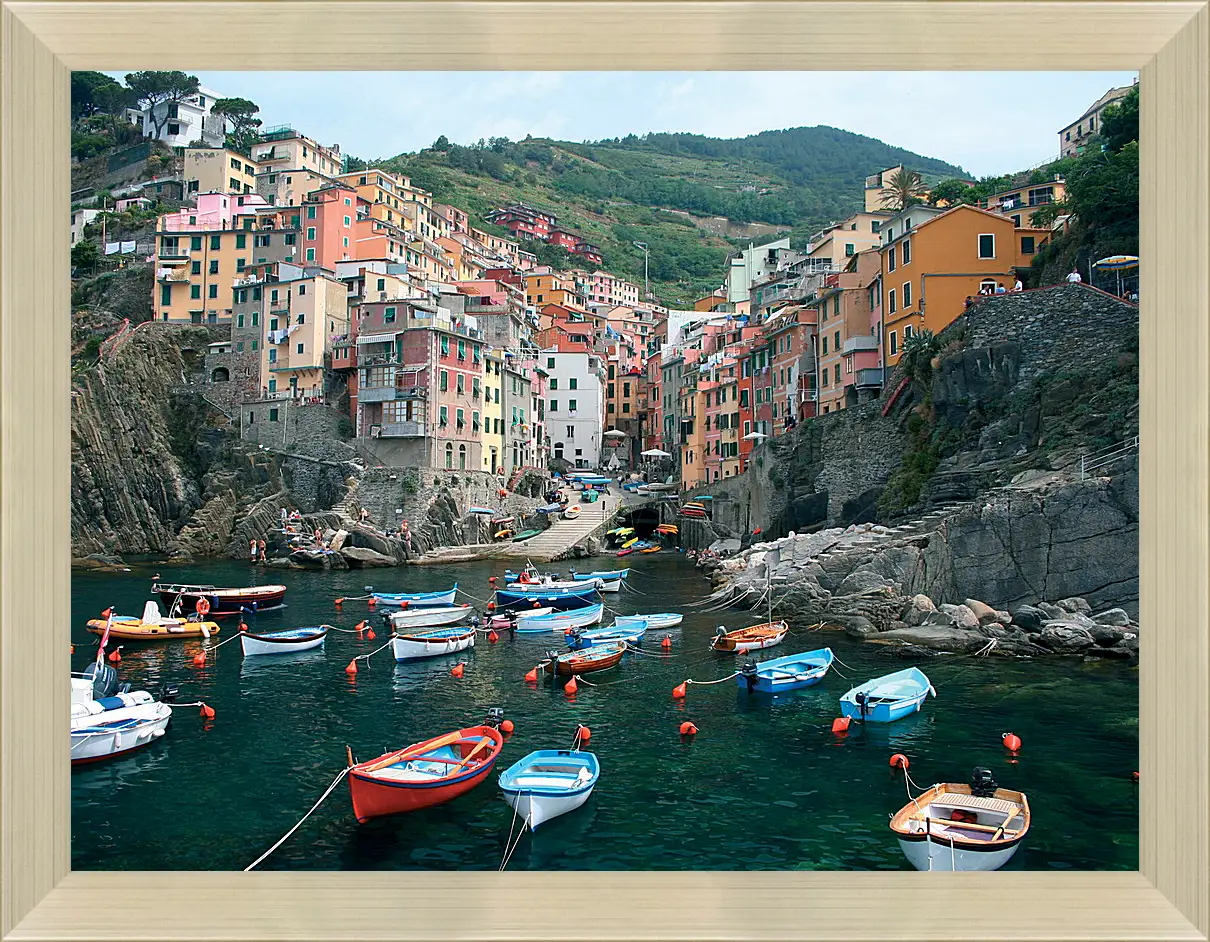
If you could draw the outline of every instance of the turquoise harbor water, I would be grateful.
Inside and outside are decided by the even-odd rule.
[[[1033,811],[1031,834],[1011,869],[1135,869],[1138,864],[1137,791],[1130,774],[1138,767],[1138,672],[1120,664],[939,657],[910,663],[832,632],[795,631],[766,658],[829,645],[845,664],[815,687],[774,699],[743,695],[732,682],[690,689],[687,702],[673,702],[670,689],[687,677],[707,681],[728,675],[738,661],[707,650],[716,624],[738,627],[762,620],[746,612],[701,613],[688,605],[708,592],[708,582],[681,556],[635,558],[628,590],[605,598],[619,612],[683,611],[684,625],[670,630],[671,658],[629,656],[618,669],[589,676],[573,702],[549,683],[528,687],[522,677],[559,638],[481,641],[472,652],[396,666],[384,650],[351,683],[343,670],[353,655],[368,652],[386,640],[375,619],[377,641],[330,633],[326,650],[244,661],[235,641],[198,669],[191,662],[200,640],[124,646],[121,679],[154,692],[166,681],[180,686],[180,701],[206,700],[218,715],[205,722],[195,709],[177,710],[166,737],[139,753],[72,772],[74,869],[238,870],[248,865],[297,822],[344,766],[346,743],[361,760],[481,720],[490,706],[501,706],[517,726],[489,780],[468,795],[428,811],[356,825],[343,783],[263,868],[335,870],[498,868],[513,815],[494,786],[499,772],[532,749],[568,746],[577,723],[589,725],[603,775],[589,803],[523,839],[508,869],[638,870],[673,869],[909,869],[886,823],[906,799],[904,778],[887,764],[896,751],[908,755],[915,782],[966,781],[974,765],[989,766],[1002,786],[1027,791]],[[427,591],[457,583],[483,601],[499,563],[328,573],[266,571],[231,561],[112,574],[76,573],[73,580],[73,667],[85,666],[94,641],[84,623],[112,603],[121,612],[140,612],[154,571],[169,579],[232,585],[279,581],[290,586],[285,611],[260,616],[253,626],[267,629],[324,623],[349,628],[368,614],[364,601],[333,608],[334,597],[361,595],[367,582],[384,591]],[[920,715],[889,726],[853,727],[843,739],[829,731],[840,697],[853,683],[912,664],[922,667],[939,691]],[[1001,747],[1002,732],[1014,731],[1024,742],[1016,762]],[[701,729],[694,742],[682,743],[677,727],[689,718]],[[461,680],[448,675],[459,657],[469,662]],[[658,631],[649,633],[644,650],[660,654]],[[219,641],[238,629],[225,623]]]

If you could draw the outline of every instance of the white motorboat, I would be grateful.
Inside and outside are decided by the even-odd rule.
[[[116,670],[106,664],[95,662],[84,672],[71,674],[71,764],[75,766],[102,760],[130,752],[147,745],[162,737],[171,718],[171,708],[145,691],[129,691],[126,684],[119,688]]]

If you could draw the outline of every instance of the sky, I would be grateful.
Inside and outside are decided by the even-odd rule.
[[[1057,133],[1112,87],[1131,84],[1137,72],[977,73],[911,72],[388,72],[384,73],[278,72],[198,72],[202,84],[225,96],[249,98],[258,104],[267,127],[287,123],[323,144],[339,143],[343,151],[368,160],[429,147],[441,134],[461,145],[492,137],[524,138],[527,134],[571,141],[597,140],[653,131],[688,131],[716,137],[740,137],[767,130],[826,124],[959,165],[976,178],[1030,168],[1059,155]]]

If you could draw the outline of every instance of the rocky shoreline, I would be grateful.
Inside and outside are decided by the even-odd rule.
[[[1070,596],[1051,602],[1033,599],[997,607],[971,596],[938,601],[917,588],[927,582],[928,547],[946,527],[944,514],[920,530],[864,524],[788,536],[778,540],[755,544],[736,556],[700,560],[697,567],[709,573],[716,588],[706,603],[715,607],[742,606],[803,626],[825,625],[863,641],[894,646],[901,656],[931,656],[941,652],[993,656],[1037,657],[1062,655],[1138,662],[1139,626],[1132,614],[1117,605],[1097,609],[1084,597]]]

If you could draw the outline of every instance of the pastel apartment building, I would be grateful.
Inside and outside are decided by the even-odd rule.
[[[562,346],[542,349],[539,358],[544,361],[547,375],[547,397],[545,411],[545,421],[551,441],[552,457],[567,461],[575,468],[594,468],[599,466],[601,451],[604,414],[603,364],[601,358],[591,352],[574,352]]]
[[[253,146],[251,156],[263,172],[278,173],[295,170],[305,170],[330,178],[336,178],[343,170],[343,160],[339,145],[324,146],[288,126],[280,126],[262,131],[259,143]]]
[[[182,159],[182,174],[187,198],[206,193],[252,194],[257,192],[257,178],[260,168],[256,162],[241,153],[225,148],[185,147]]]
[[[1118,103],[1130,93],[1134,86],[1126,86],[1111,89],[1104,94],[1073,122],[1061,129],[1058,134],[1061,157],[1073,157],[1083,155],[1090,140],[1100,133],[1103,114],[1106,109]]]
[[[882,386],[881,353],[881,255],[877,249],[868,249],[853,258],[844,272],[831,276],[819,296],[815,308],[818,325],[818,378],[816,384],[819,414],[824,414],[855,405],[877,395]]]
[[[938,334],[964,311],[967,298],[979,295],[980,290],[1013,289],[1018,273],[1027,270],[1038,250],[1049,240],[1050,230],[1016,226],[1010,217],[966,205],[945,209],[916,205],[892,218],[882,229],[881,268],[884,366],[894,366],[899,360],[904,343],[922,328]]]

